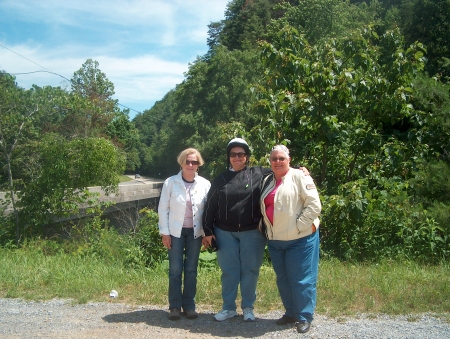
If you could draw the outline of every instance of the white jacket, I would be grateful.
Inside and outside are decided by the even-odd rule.
[[[185,215],[186,203],[186,188],[180,171],[177,175],[172,176],[166,179],[161,192],[158,209],[159,221],[159,229],[161,235],[171,235],[180,238]],[[193,217],[194,233],[194,239],[204,235],[202,223],[202,217],[207,194],[211,185],[208,180],[196,174],[194,179],[194,183],[191,189],[191,197]]]
[[[290,168],[288,172],[282,179],[282,183],[278,188],[275,194],[274,201],[274,225],[271,224],[266,214],[264,200],[267,196],[274,188],[276,183],[273,175],[268,176],[263,183],[260,204],[263,217],[262,221],[264,224],[263,230],[266,236],[270,240],[293,240],[304,237],[312,234],[312,224],[318,229],[320,223],[318,218],[322,208],[318,192],[311,176],[305,176],[301,170]]]

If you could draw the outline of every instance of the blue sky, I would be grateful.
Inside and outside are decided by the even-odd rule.
[[[0,0],[0,69],[12,74],[48,70],[70,79],[86,60],[90,58],[99,62],[99,68],[115,86],[115,97],[121,104],[140,112],[150,108],[170,90],[182,81],[190,63],[207,52],[206,40],[209,22],[223,20],[226,6],[229,0],[129,0],[125,1],[97,0]],[[16,76],[17,85],[29,89],[33,83],[39,86],[49,85],[70,88],[70,84],[61,77],[47,73],[34,73]],[[133,117],[136,113],[132,110],[129,117]]]

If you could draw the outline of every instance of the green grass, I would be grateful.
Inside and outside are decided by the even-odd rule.
[[[82,257],[61,253],[50,256],[28,249],[0,249],[0,297],[36,300],[47,300],[53,298],[73,299],[77,303],[85,303],[89,301],[110,301],[109,291],[115,288],[119,293],[119,298],[114,301],[138,305],[150,304],[167,306],[167,262],[153,269],[145,268],[133,269],[125,268],[120,260],[113,262],[106,262],[95,257]],[[434,266],[428,266],[410,262],[385,262],[378,264],[357,264],[343,263],[336,260],[321,260],[319,274],[317,313],[337,318],[361,313],[372,314],[376,313],[413,315],[425,312],[429,312],[449,318],[450,310],[450,268],[447,263]],[[197,303],[218,310],[221,306],[220,271],[216,266],[209,265],[199,269],[198,282]],[[258,296],[255,307],[260,312],[283,308],[278,295],[274,274],[271,266],[262,266],[258,286]]]
[[[121,175],[119,179],[121,183],[122,182],[127,182],[133,180],[133,179],[125,175]]]

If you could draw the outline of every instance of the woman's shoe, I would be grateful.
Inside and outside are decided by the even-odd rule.
[[[296,323],[297,331],[299,333],[305,333],[309,331],[311,323],[307,321],[303,320]]]
[[[180,311],[182,311],[178,308],[173,308],[169,310],[169,314],[168,316],[169,320],[179,320],[180,318]]]
[[[296,319],[292,317],[287,315],[283,315],[280,319],[276,320],[276,324],[279,325],[283,325],[291,323],[295,323],[296,321]]]
[[[194,319],[198,318],[198,313],[194,310],[187,310],[189,311],[185,311],[186,318],[189,319]]]

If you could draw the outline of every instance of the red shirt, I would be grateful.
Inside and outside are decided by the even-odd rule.
[[[273,226],[274,208],[274,200],[276,192],[278,188],[282,182],[281,178],[279,181],[276,181],[276,184],[273,190],[265,197],[264,202],[266,209],[266,214],[268,218],[272,224]]]

